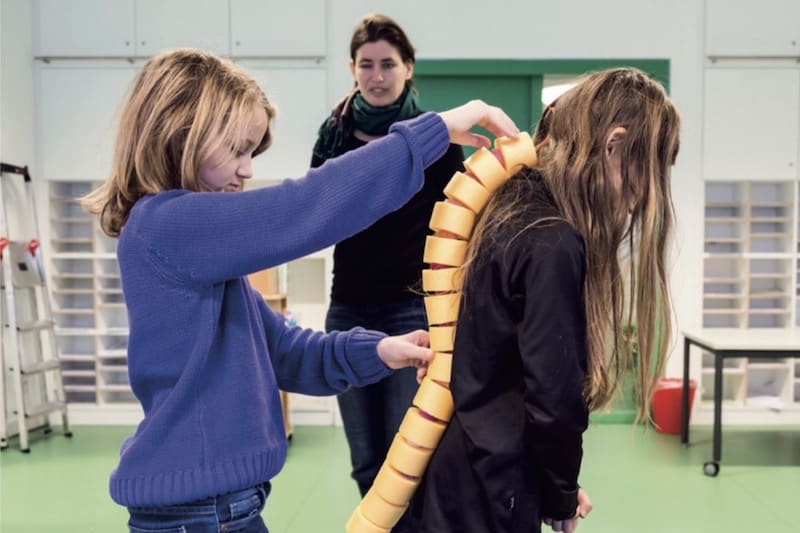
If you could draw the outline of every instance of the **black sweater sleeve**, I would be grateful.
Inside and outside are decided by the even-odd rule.
[[[516,292],[523,295],[521,321],[518,327],[518,339],[523,372],[527,446],[539,466],[542,486],[542,516],[557,519],[567,519],[574,516],[577,508],[577,483],[582,457],[582,433],[587,428],[588,410],[582,394],[586,367],[586,325],[583,298],[585,267],[583,240],[576,232],[564,222],[543,222],[541,226],[525,231],[529,239],[520,239],[528,245],[513,247],[522,251],[521,259],[511,273],[516,280]]]

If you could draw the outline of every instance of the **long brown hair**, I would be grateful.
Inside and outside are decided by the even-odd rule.
[[[627,67],[590,74],[545,110],[534,135],[534,142],[539,148],[539,164],[536,170],[523,169],[506,186],[495,194],[482,213],[469,244],[466,277],[468,284],[470,268],[481,246],[494,246],[497,229],[536,200],[517,182],[531,178],[532,172],[541,175],[559,215],[583,236],[586,253],[586,275],[584,287],[584,301],[587,326],[588,369],[584,394],[590,409],[597,410],[610,403],[625,368],[634,368],[638,376],[638,419],[647,418],[655,379],[662,372],[671,331],[670,302],[665,264],[667,243],[673,226],[673,211],[670,190],[670,171],[679,149],[679,115],[662,87],[642,72]],[[605,153],[606,137],[618,126],[628,130],[621,146],[621,189],[615,189]],[[639,356],[633,360],[631,343],[623,341],[626,326],[636,323]],[[622,246],[628,249],[629,260],[619,259]],[[623,275],[623,263],[629,274]]]
[[[205,158],[222,146],[230,146],[232,158],[237,150],[237,140],[252,118],[254,109],[263,108],[270,123],[276,111],[256,82],[234,64],[207,52],[191,49],[179,49],[153,56],[134,79],[120,118],[110,176],[102,186],[82,199],[82,206],[92,214],[99,214],[102,230],[110,236],[118,236],[133,206],[142,196],[174,189],[201,191],[207,190],[199,179],[198,170]],[[261,154],[272,143],[269,125],[253,155]]]

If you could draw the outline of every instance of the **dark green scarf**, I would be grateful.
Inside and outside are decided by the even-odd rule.
[[[359,91],[352,92],[335,107],[331,115],[320,128],[317,142],[314,148],[314,155],[324,160],[341,155],[348,138],[352,135],[354,130],[359,130],[369,135],[387,135],[390,126],[395,122],[415,117],[422,112],[417,105],[416,93],[407,86],[400,97],[391,105],[380,107],[374,107],[365,100]]]

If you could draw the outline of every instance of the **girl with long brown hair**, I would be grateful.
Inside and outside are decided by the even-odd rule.
[[[590,506],[577,485],[589,412],[606,406],[631,358],[630,344],[622,341],[623,327],[635,322],[640,353],[634,364],[640,392],[640,417],[646,416],[654,379],[663,368],[670,331],[670,312],[665,259],[673,222],[669,175],[679,148],[679,115],[662,87],[642,72],[623,68],[589,75],[545,110],[534,135],[539,161],[536,168],[522,168],[494,194],[476,222],[464,266],[464,287],[455,339],[450,387],[456,409],[429,465],[412,506],[424,533],[536,532],[543,520],[557,531],[573,531]],[[620,249],[628,249],[630,260],[624,263],[620,259]]]

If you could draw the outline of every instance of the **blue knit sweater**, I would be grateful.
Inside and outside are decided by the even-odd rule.
[[[115,502],[127,506],[155,506],[183,503],[253,486],[275,477],[282,467],[287,454],[278,389],[315,395],[330,395],[379,380],[391,372],[377,357],[376,346],[384,334],[361,329],[327,334],[285,326],[283,317],[268,308],[243,276],[323,249],[368,227],[373,221],[402,206],[422,185],[424,168],[444,154],[448,146],[447,130],[439,117],[431,113],[394,125],[387,136],[310,171],[305,177],[266,188],[234,194],[169,191],[140,199],[133,208],[119,238],[118,256],[130,327],[128,361],[132,390],[143,406],[145,416],[134,434],[123,442],[119,464],[111,476],[110,491]]]

